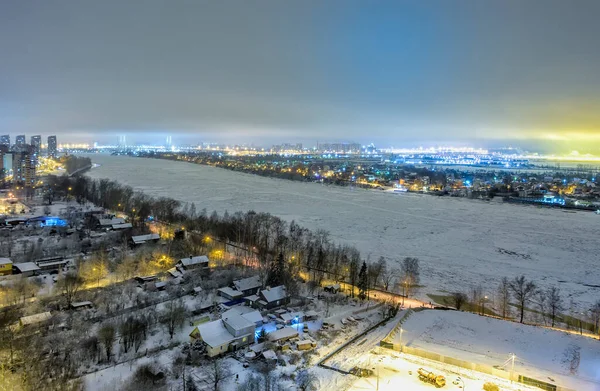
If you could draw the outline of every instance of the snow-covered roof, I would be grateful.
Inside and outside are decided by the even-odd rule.
[[[228,318],[223,317],[223,320],[228,326],[237,331],[242,330],[249,327],[253,327],[256,325],[255,324],[242,316],[238,314],[232,314],[227,317]]]
[[[281,300],[287,297],[287,294],[286,289],[284,285],[282,285],[275,287],[266,289],[261,291],[261,293],[267,302],[273,302],[279,300]]]
[[[268,334],[267,337],[270,341],[277,341],[283,339],[289,339],[294,337],[298,335],[298,331],[290,327],[284,327],[284,328],[274,331]]]
[[[121,229],[125,229],[132,228],[132,224],[130,223],[122,223],[120,224],[112,224],[112,229],[116,230]]]
[[[90,301],[84,301],[80,302],[75,302],[71,303],[71,307],[74,308],[76,308],[88,306],[93,306],[93,303]]]
[[[250,277],[234,281],[233,282],[233,283],[237,290],[244,291],[259,288],[262,286],[259,276],[252,276],[254,277]]]
[[[24,325],[29,325],[49,320],[51,317],[51,313],[49,312],[42,312],[44,313],[40,313],[28,316],[22,317],[20,319],[21,324]]]
[[[259,298],[257,295],[251,295],[244,298],[246,299],[246,300],[254,302],[260,299]]]
[[[5,265],[12,264],[12,260],[8,258],[0,258],[0,265]]]
[[[253,323],[262,322],[262,316],[259,311],[246,306],[236,306],[223,313],[222,316],[223,319],[227,318],[233,315],[239,315]]]
[[[167,270],[167,271],[172,277],[176,278],[181,276],[183,274],[176,268],[174,267]]]
[[[262,353],[263,357],[268,360],[275,360],[278,358],[273,350],[267,350]]]
[[[208,257],[204,255],[200,256],[197,256],[185,258],[180,259],[180,262],[184,267],[187,266],[195,265],[204,263],[208,263],[209,261]]]
[[[160,235],[158,234],[148,234],[144,235],[132,236],[132,241],[136,244],[142,244],[150,240],[156,240],[160,239]]]
[[[194,287],[193,290],[195,293],[199,293],[203,291],[204,290],[200,287]]]
[[[213,347],[221,346],[230,342],[234,339],[233,337],[225,327],[222,320],[216,320],[211,322],[205,323],[197,326],[201,336],[202,340],[210,346]]]
[[[219,288],[218,291],[227,295],[227,296],[234,297],[240,297],[244,294],[230,287],[222,287],[224,288]]]
[[[156,288],[159,289],[166,287],[167,283],[168,282],[163,281],[161,282],[156,282],[155,285]]]
[[[310,318],[311,317],[317,317],[318,315],[318,313],[317,312],[313,310],[310,310],[306,312],[305,316]]]
[[[15,267],[22,273],[32,271],[36,271],[40,270],[40,267],[36,264],[32,262],[26,262],[22,263],[14,264],[14,268]]]
[[[102,226],[108,226],[120,224],[124,224],[125,222],[126,221],[122,218],[114,218],[110,219],[99,219],[99,224]]]
[[[299,311],[301,312],[284,313],[279,316],[286,322],[290,321],[297,317],[299,318],[297,319],[302,319],[304,315],[303,312]]]

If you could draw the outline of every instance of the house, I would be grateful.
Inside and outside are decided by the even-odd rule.
[[[131,223],[122,223],[120,224],[114,224],[111,226],[112,230],[117,230],[115,231],[129,229],[133,228]]]
[[[0,275],[8,275],[12,274],[13,268],[13,264],[11,259],[7,258],[0,258]]]
[[[179,261],[176,266],[180,270],[205,269],[209,269],[209,260],[207,256],[203,255],[201,256],[189,256],[189,258],[184,258]]]
[[[324,287],[324,291],[326,292],[333,293],[338,293],[340,290],[341,289],[340,284],[336,284],[332,285],[329,285]]]
[[[107,219],[103,218],[99,218],[98,221],[97,227],[102,228],[110,228],[114,225],[116,225],[125,224],[125,220],[121,218],[111,218]]]
[[[243,296],[242,292],[240,292],[236,290],[229,287],[225,287],[223,288],[219,288],[217,291],[219,296],[223,297],[229,300],[237,300],[242,298]]]
[[[151,276],[137,276],[133,278],[138,282],[138,283],[143,284],[153,281],[157,279],[157,276],[153,275],[149,275]]]
[[[295,324],[302,323],[304,319],[304,315],[302,311],[298,312],[289,312],[281,314],[280,317],[284,322],[286,324]]]
[[[145,234],[147,235],[143,235],[133,236],[131,238],[131,243],[135,246],[136,246],[148,243],[155,243],[159,241],[160,239],[160,235],[158,234]]]
[[[261,326],[263,324],[263,320],[262,316],[259,311],[258,311],[246,306],[237,306],[233,307],[222,314],[222,318],[227,318],[234,315],[239,315],[253,323],[257,326]]]
[[[275,308],[284,305],[288,304],[290,300],[289,296],[284,285],[278,286],[273,288],[269,287],[260,291],[258,295],[253,295],[245,298],[253,308],[270,309]]]
[[[167,271],[172,278],[177,278],[182,276],[184,274],[175,267],[168,269]]]
[[[21,326],[26,326],[35,325],[50,320],[52,316],[50,312],[42,312],[44,313],[33,314],[35,315],[25,316],[20,318],[19,322]]]
[[[197,333],[195,328],[189,336],[194,340],[203,341],[206,345],[206,349],[208,357],[213,357],[229,351],[235,351],[254,342],[255,325],[251,322],[237,314],[233,314],[228,317],[223,319],[205,323],[197,326]]]
[[[55,257],[46,258],[35,261],[41,272],[47,272],[51,273],[54,272],[58,272],[62,268],[69,263],[68,259],[66,260],[61,256]]]
[[[41,270],[39,266],[36,264],[32,262],[23,262],[25,263],[14,264],[13,267],[13,272],[16,274],[22,274],[25,276],[31,276],[35,275]]]
[[[259,276],[256,276],[233,281],[234,286],[238,291],[242,292],[244,296],[247,296],[257,294],[262,286]]]

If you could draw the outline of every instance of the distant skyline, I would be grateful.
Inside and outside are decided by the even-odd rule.
[[[78,0],[22,0],[0,4],[0,134],[57,135],[59,141],[117,143],[120,135],[127,135],[127,141],[156,143],[171,135],[174,144],[208,142],[269,144],[350,141],[388,146],[470,145],[476,147],[517,146],[532,150],[567,153],[573,150],[600,155],[600,23],[600,1],[480,1],[476,0],[432,1],[261,1],[245,2]]]

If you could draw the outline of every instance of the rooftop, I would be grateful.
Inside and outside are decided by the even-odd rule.
[[[15,266],[21,273],[26,272],[32,271],[36,271],[40,270],[39,266],[36,264],[32,262],[23,262],[25,263],[14,264],[14,268]]]
[[[227,317],[223,317],[223,320],[228,326],[237,331],[242,330],[249,327],[253,327],[256,325],[244,317],[238,314],[231,314]]]
[[[3,265],[12,264],[12,260],[9,258],[0,258],[0,265]]]
[[[280,285],[280,286],[265,289],[261,291],[261,293],[267,302],[273,302],[279,300],[281,300],[287,297],[287,294],[286,289],[284,285]]]
[[[51,317],[51,313],[49,312],[42,312],[44,313],[40,313],[28,316],[22,317],[20,319],[21,324],[24,325],[29,325],[49,320]]]
[[[252,277],[246,278],[234,281],[233,283],[237,290],[244,291],[259,288],[262,286],[259,276],[254,276]]]
[[[197,265],[197,264],[208,263],[209,261],[208,257],[204,255],[200,256],[197,256],[185,258],[180,259],[181,264],[184,266]]]
[[[209,322],[199,325],[198,327],[202,340],[210,346],[215,347],[223,345],[230,342],[234,339],[233,337],[225,327],[222,320],[217,320],[215,321]]]

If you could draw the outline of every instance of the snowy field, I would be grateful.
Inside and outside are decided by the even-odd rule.
[[[533,326],[522,325],[467,313],[452,311],[425,310],[413,314],[403,325],[402,338],[399,332],[394,343],[401,343],[407,346],[420,348],[447,356],[472,362],[494,366],[504,364],[511,354],[515,354],[515,371],[540,380],[551,382],[549,378],[555,379],[556,383],[580,391],[589,390],[600,391],[600,346],[597,340],[580,336]],[[580,363],[576,374],[570,374],[568,364],[563,362],[568,352],[574,348],[580,350]],[[503,368],[510,370],[510,362]]]
[[[88,173],[90,177],[115,179],[154,196],[167,196],[186,202],[195,202],[198,209],[235,212],[252,210],[271,213],[289,221],[295,220],[307,228],[328,230],[334,240],[354,245],[367,257],[375,260],[380,256],[386,257],[388,262],[408,256],[418,257],[421,261],[423,288],[419,295],[427,300],[424,294],[445,291],[466,290],[479,283],[488,289],[485,294],[492,295],[501,276],[527,275],[543,287],[556,285],[573,300],[584,309],[600,297],[600,270],[597,266],[600,228],[600,216],[588,212],[566,213],[560,210],[464,199],[413,194],[391,194],[385,192],[298,182],[268,178],[200,165],[162,160],[102,155],[92,155],[93,162],[101,165]]]

